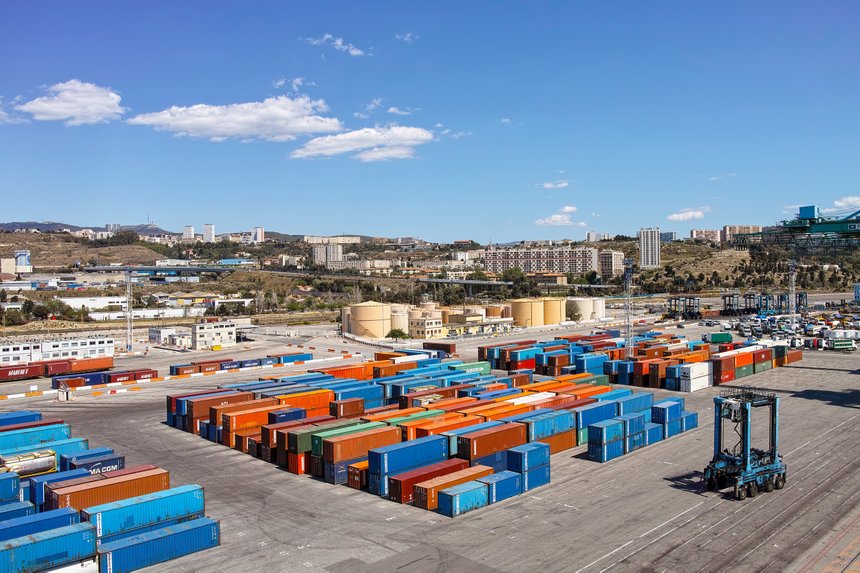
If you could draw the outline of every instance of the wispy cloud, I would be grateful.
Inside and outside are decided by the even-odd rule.
[[[395,39],[410,44],[420,38],[420,36],[411,32],[408,32],[404,34],[395,34]]]
[[[27,123],[28,120],[24,118],[11,115],[3,109],[3,99],[4,98],[0,97],[0,125],[5,124],[12,124]]]
[[[17,110],[31,114],[36,121],[64,121],[65,126],[76,126],[103,123],[120,118],[127,110],[120,105],[121,96],[109,88],[81,81],[75,78],[66,82],[55,84],[46,88],[48,95],[14,106]]]
[[[505,125],[510,125],[512,122],[511,118],[505,117],[504,117],[500,119],[500,124]]]
[[[305,77],[287,78],[282,77],[274,81],[272,85],[278,89],[285,87],[288,84],[290,84],[290,90],[293,94],[299,92],[303,86],[315,86],[316,84],[307,80]]]
[[[587,223],[580,221],[573,221],[571,215],[577,211],[577,207],[570,205],[565,205],[556,213],[544,218],[536,220],[535,224],[539,226],[563,226],[586,227]]]
[[[331,33],[327,33],[318,38],[305,38],[305,41],[314,46],[329,46],[340,52],[348,53],[351,56],[355,57],[367,55],[365,51],[359,48],[339,37],[334,37]]]
[[[724,175],[717,175],[711,176],[707,179],[710,181],[717,181],[721,180],[725,178],[736,177],[737,173],[731,172]]]
[[[545,182],[541,184],[544,189],[558,189],[567,187],[571,184],[569,180],[560,180],[559,181]]]
[[[379,97],[374,97],[369,103],[364,106],[364,111],[358,111],[353,113],[353,116],[360,119],[368,119],[373,112],[381,106],[383,98]]]
[[[597,212],[592,212],[591,215],[592,217],[599,218],[603,216],[603,215]]]
[[[424,128],[393,125],[384,127],[365,128],[335,135],[320,137],[311,140],[290,155],[294,158],[329,157],[343,154],[354,153],[353,158],[363,162],[410,158],[414,156],[415,147],[431,141],[434,135]]]
[[[693,220],[699,220],[704,218],[707,208],[702,208],[700,209],[685,209],[679,212],[668,215],[667,220],[674,222],[681,222]]]
[[[387,109],[387,113],[391,114],[400,115],[412,115],[416,111],[409,108],[401,109],[395,106],[391,106]]]
[[[337,132],[344,128],[338,119],[319,115],[328,111],[328,107],[323,100],[313,100],[306,96],[291,98],[287,96],[277,96],[263,101],[233,104],[219,106],[200,104],[185,107],[173,106],[163,111],[138,115],[128,120],[129,124],[150,126],[160,131],[169,131],[181,136],[206,138],[212,141],[221,141],[233,138],[245,140],[261,139],[271,141],[290,141],[301,135]]]

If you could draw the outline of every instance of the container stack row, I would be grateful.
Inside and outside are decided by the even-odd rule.
[[[97,565],[102,572],[132,571],[216,546],[220,543],[219,523],[206,517],[203,488],[196,484],[171,488],[169,471],[150,465],[127,466],[123,456],[106,447],[90,448],[87,439],[72,437],[69,425],[58,419],[47,419],[34,410],[0,413],[0,563],[6,564],[2,571],[27,572],[79,564]]]
[[[95,358],[65,359],[39,361],[11,366],[0,366],[0,382],[4,382],[62,375],[77,375],[85,373],[106,371],[113,367],[114,363],[113,357],[99,357]]]
[[[237,360],[230,358],[222,358],[170,365],[168,373],[172,376],[214,372],[224,370],[235,370],[241,368],[268,366],[276,364],[288,364],[313,360],[313,354],[305,352],[290,352],[292,353],[270,354],[265,357]]]

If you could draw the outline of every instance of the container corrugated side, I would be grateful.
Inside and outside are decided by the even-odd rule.
[[[70,487],[53,490],[48,501],[49,508],[70,507],[81,509],[146,494],[164,490],[169,488],[169,474],[166,470],[155,469]]]
[[[487,484],[477,481],[472,481],[449,488],[443,490],[439,492],[438,510],[440,514],[450,517],[455,517],[462,514],[485,506],[489,504],[488,488]]]
[[[140,528],[148,525],[205,511],[204,490],[200,485],[187,485],[87,508],[81,510],[81,519],[95,524],[98,537],[115,534],[126,530]]]
[[[65,508],[32,514],[11,519],[0,521],[0,543],[9,540],[79,523],[80,519],[79,512],[71,508]]]
[[[205,517],[102,545],[98,549],[100,573],[121,573],[155,565],[220,545],[220,523]]]
[[[7,567],[6,571],[23,572],[33,572],[74,563],[94,556],[96,552],[96,541],[95,528],[89,523],[78,523],[10,540],[0,545],[0,563]]]

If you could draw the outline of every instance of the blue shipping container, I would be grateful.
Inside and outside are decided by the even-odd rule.
[[[323,477],[325,482],[328,483],[338,485],[346,484],[348,480],[348,467],[349,465],[367,460],[367,456],[332,463],[324,462],[324,473]]]
[[[30,479],[25,479],[20,481],[19,498],[20,501],[26,501],[30,499],[30,490],[31,484]]]
[[[287,356],[282,356],[278,357],[280,363],[290,363],[300,361],[307,361],[313,359],[313,355],[310,353],[300,353]]]
[[[265,357],[259,359],[260,363],[261,366],[265,366],[272,365],[278,363],[277,359],[273,357]]]
[[[508,467],[508,450],[503,450],[478,458],[473,459],[470,463],[470,466],[483,465],[492,468],[494,472],[505,471]]]
[[[59,467],[60,471],[66,471],[70,469],[69,465],[71,461],[80,461],[89,458],[97,457],[114,453],[113,448],[104,447],[100,447],[70,454],[60,456],[60,462]]]
[[[257,367],[261,365],[260,359],[249,359],[247,360],[242,360],[241,363],[241,367],[244,368],[253,367]]]
[[[638,392],[616,400],[618,407],[618,415],[644,411],[650,409],[653,403],[653,393]]]
[[[73,508],[68,507],[60,509],[52,510],[11,519],[0,522],[0,541],[4,541],[75,524],[80,522],[79,512]]]
[[[682,422],[680,418],[676,420],[672,420],[664,424],[663,423],[664,435],[664,439],[680,434],[682,430]]]
[[[0,505],[0,521],[3,521],[24,516],[35,514],[35,507],[30,501],[15,501],[11,501]]]
[[[609,402],[597,402],[580,407],[573,410],[576,415],[576,425],[577,429],[583,429],[597,422],[603,421],[617,416],[617,402],[611,401]]]
[[[614,400],[631,395],[632,391],[628,389],[617,389],[601,394],[592,396],[599,402],[603,401]]]
[[[523,484],[523,493],[550,483],[550,466],[548,463],[547,465],[534,468],[522,474]]]
[[[0,451],[0,457],[4,458],[13,455],[28,453],[47,450],[52,450],[55,452],[56,462],[59,466],[59,459],[61,455],[88,449],[88,440],[84,438],[70,438],[66,439],[50,442],[32,446],[27,446]]]
[[[549,413],[539,415],[525,420],[527,426],[528,436],[528,441],[534,441],[550,437],[573,429],[575,425],[575,417],[572,411],[566,410],[556,410]]]
[[[624,427],[624,436],[640,433],[645,431],[645,427],[646,421],[644,413],[638,411],[637,413],[625,414],[615,418],[623,423]]]
[[[16,411],[0,413],[0,426],[4,426],[24,423],[38,421],[42,420],[42,416],[41,412],[21,410],[22,411]]]
[[[684,411],[680,419],[681,421],[681,431],[684,432],[691,430],[698,427],[698,416],[697,412],[691,411]]]
[[[187,485],[84,509],[80,512],[83,520],[94,523],[98,537],[110,535],[147,526],[152,524],[203,512],[205,509],[203,488],[198,485]]]
[[[663,441],[663,428],[661,424],[655,423],[648,423],[645,428],[646,440],[646,445],[651,445],[659,441]]]
[[[438,493],[438,513],[452,518],[467,512],[487,506],[489,501],[487,484],[476,481],[471,481],[449,488],[442,490]]]
[[[8,449],[25,446],[66,439],[71,436],[70,427],[68,424],[57,424],[53,425],[20,429],[14,431],[0,432],[0,449]]]
[[[306,417],[306,410],[303,408],[288,408],[286,409],[268,413],[268,424],[272,424],[301,419]]]
[[[554,411],[549,409],[543,408],[538,408],[531,411],[513,415],[504,418],[500,418],[499,421],[508,423],[513,422],[523,422],[528,419],[538,415],[552,412]]]
[[[125,468],[125,456],[116,454],[109,454],[82,460],[70,463],[70,469],[85,469],[91,474],[98,474],[110,471],[120,470]]]
[[[589,444],[606,444],[622,440],[624,437],[624,422],[613,418],[608,420],[597,422],[588,426],[588,440]]]
[[[488,487],[488,504],[496,503],[515,496],[521,494],[523,490],[522,475],[517,472],[505,470],[477,479],[478,482],[485,483]]]
[[[449,457],[449,439],[444,435],[425,436],[411,441],[391,445],[369,451],[368,456],[369,467],[368,472],[372,474],[383,475],[400,472],[406,469],[442,461]]]
[[[230,361],[228,362],[223,362],[219,364],[220,370],[229,370],[236,369],[241,367],[241,361]]]
[[[646,438],[644,430],[643,432],[636,433],[625,437],[624,441],[625,443],[625,455],[639,449],[646,445]]]
[[[196,552],[218,546],[220,542],[220,528],[218,522],[205,517],[98,546],[99,573],[122,573],[161,563]]]
[[[30,484],[30,494],[29,501],[38,506],[40,506],[45,503],[45,485],[61,481],[83,477],[91,475],[87,470],[69,470],[60,472],[36,476],[29,478]]]
[[[96,543],[95,528],[86,522],[71,525],[12,539],[0,546],[0,563],[4,563],[10,571],[37,571],[74,563],[94,556],[96,552]]]
[[[670,398],[664,399],[654,402],[654,406],[655,405],[665,404],[673,402],[677,402],[681,404],[681,409],[683,412],[685,405],[685,401],[683,397],[674,397]],[[680,374],[676,377],[680,379]]]
[[[4,502],[10,500],[16,500],[20,499],[20,480],[18,474],[9,472],[11,473],[0,474],[0,502]]]
[[[680,402],[674,401],[664,401],[651,406],[651,417],[653,422],[660,423],[662,424],[671,420],[676,420],[680,418],[683,411],[683,406]]]
[[[519,473],[523,473],[531,469],[549,464],[550,460],[550,448],[548,444],[537,442],[532,442],[527,444],[516,446],[507,450],[507,469]]]
[[[603,463],[622,456],[624,455],[624,444],[623,440],[618,440],[616,441],[603,444],[589,443],[588,446],[588,456],[590,460]]]

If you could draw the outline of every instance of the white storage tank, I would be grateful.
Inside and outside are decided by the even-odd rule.
[[[602,319],[606,317],[606,302],[604,298],[593,298],[593,311],[595,319]]]
[[[580,318],[578,319],[584,321],[588,320],[592,320],[594,317],[593,299],[582,297],[576,297],[568,299],[576,306]]]

